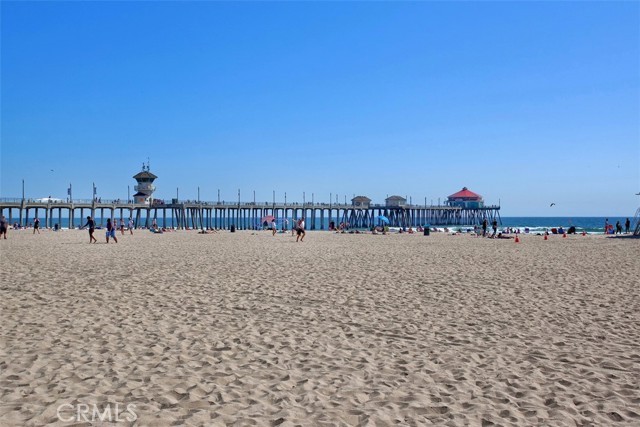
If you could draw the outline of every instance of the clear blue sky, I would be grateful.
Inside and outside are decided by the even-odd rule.
[[[24,177],[27,197],[64,197],[71,181],[75,198],[90,198],[94,181],[102,198],[124,198],[143,162],[151,158],[151,170],[158,176],[156,198],[172,198],[179,187],[180,198],[196,198],[199,185],[202,200],[216,200],[218,188],[224,200],[235,200],[240,188],[243,200],[271,200],[275,188],[278,200],[301,201],[303,191],[317,201],[328,201],[330,195],[367,195],[379,203],[392,194],[412,197],[413,202],[436,201],[466,186],[484,196],[486,203],[502,202],[502,216],[632,216],[640,199],[640,117],[640,4],[636,2],[320,2],[160,2],[1,2],[1,197],[19,197]]]

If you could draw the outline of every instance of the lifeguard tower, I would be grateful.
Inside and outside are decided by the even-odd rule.
[[[132,177],[139,183],[134,187],[136,192],[133,196],[134,200],[134,203],[147,204],[151,204],[152,195],[156,188],[153,184],[153,181],[158,177],[150,172],[148,161],[146,165],[143,163],[142,167],[142,171]]]

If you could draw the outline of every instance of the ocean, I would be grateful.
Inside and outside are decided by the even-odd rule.
[[[604,228],[605,220],[608,219],[609,223],[615,225],[618,220],[623,227],[627,217],[612,217],[603,217],[502,217],[502,221],[499,225],[500,230],[507,228],[516,228],[523,232],[527,229],[532,233],[543,232],[552,228],[557,228],[561,226],[567,230],[571,225],[576,227],[577,232],[585,231],[593,234],[604,233]],[[437,228],[442,229],[446,227],[453,230],[473,228],[474,224],[469,224],[465,225],[438,225]],[[51,221],[52,226],[61,221],[60,228],[69,228],[69,219],[64,217],[60,219],[56,216]],[[75,218],[74,225],[76,228],[84,225],[85,219]],[[106,224],[107,217],[101,219],[98,215],[96,219],[97,225]],[[158,216],[157,220],[159,227],[165,226],[162,217]],[[171,217],[167,217],[166,227],[172,227]],[[324,224],[324,230],[328,229],[329,221],[325,217]],[[635,226],[633,222],[633,217],[629,217],[632,231]],[[41,227],[44,227],[44,216],[40,216]],[[227,225],[235,224],[235,218],[231,218]],[[319,217],[316,221],[316,227],[319,228],[320,224]],[[307,220],[307,229],[311,226],[309,218]],[[27,223],[33,223],[34,218],[29,218]],[[293,220],[289,217],[289,224],[293,224]],[[278,229],[283,224],[278,221]],[[129,218],[124,218],[126,224]],[[14,216],[13,221],[18,221]]]

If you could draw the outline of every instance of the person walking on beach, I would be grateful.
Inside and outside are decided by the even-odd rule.
[[[608,218],[605,219],[604,232],[605,235],[608,234],[609,230],[609,226],[608,219]]]
[[[119,223],[120,225],[121,236],[122,235],[124,235],[125,231],[125,223],[123,218],[121,218]]]
[[[35,218],[34,223],[34,229],[33,234],[37,233],[40,234],[39,228],[40,222],[39,218]]]
[[[91,216],[87,216],[87,220],[86,224],[81,228],[84,228],[89,227],[89,231],[90,243],[97,243],[97,239],[94,236],[95,226],[95,222]]]
[[[112,237],[115,242],[116,243],[117,243],[116,230],[115,224],[113,224],[110,218],[107,219],[106,228],[106,242],[108,245],[109,241],[109,237]]]
[[[7,238],[7,223],[6,219],[4,215],[1,215],[0,218],[0,238],[8,239]]]
[[[271,226],[272,231],[272,235],[275,236],[276,232],[277,232],[276,223],[275,219],[272,219]]]
[[[631,233],[630,232],[630,221],[628,217],[625,222],[625,234]]]
[[[297,228],[297,237],[296,242],[300,241],[301,242],[302,242],[305,236],[305,231],[304,226],[305,228],[305,223],[303,218],[302,217],[299,221],[298,219]]]
[[[482,236],[485,237],[486,237],[487,228],[488,226],[488,222],[486,218],[483,220],[482,227],[482,231],[483,229]]]
[[[133,218],[129,218],[128,224],[128,228],[131,236],[132,234],[133,236],[134,222],[132,219]]]
[[[622,234],[622,224],[621,226],[620,221],[617,221],[615,227],[615,234]]]
[[[492,227],[493,233],[491,237],[494,239],[497,233],[497,220],[493,220],[492,223]]]

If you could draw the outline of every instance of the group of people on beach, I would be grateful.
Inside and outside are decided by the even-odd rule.
[[[297,234],[296,242],[300,241],[301,242],[303,241],[306,234],[305,229],[305,222],[303,218],[299,218],[295,223],[294,227],[292,227],[292,236]],[[275,217],[271,222],[272,235],[275,236],[277,232],[277,227]],[[288,220],[285,220],[285,230],[288,223]]]
[[[4,215],[0,215],[0,238],[7,239],[7,233],[9,225]],[[33,234],[40,234],[40,219],[35,217],[34,223],[29,225],[33,227]],[[13,226],[14,229],[19,229],[24,227],[20,227],[18,223],[15,223]],[[56,231],[58,226],[56,223]]]
[[[616,222],[615,227],[615,229],[613,224],[609,224],[609,222],[608,217],[606,220],[605,218],[604,233],[607,234],[622,234],[623,232],[623,228],[619,221]],[[626,234],[630,233],[630,222],[629,218],[626,218],[625,225],[625,229],[624,233]]]
[[[113,221],[109,218],[107,219],[105,237],[106,235],[106,243],[108,244],[111,237],[115,243],[119,243],[117,239],[116,234],[118,227],[117,223],[115,219]],[[83,229],[88,228],[90,241],[88,243],[97,243],[97,239],[95,238],[94,234],[96,227],[95,220],[91,216],[87,216],[87,222],[80,228]],[[119,224],[119,228],[121,232],[121,236],[125,234],[125,224],[124,219],[121,218]],[[134,223],[132,219],[130,218],[128,223],[129,227],[129,231],[131,235],[133,235]]]
[[[108,244],[111,237],[116,244],[118,242],[116,235],[118,228],[123,236],[125,233],[125,221],[121,218],[118,225],[117,220],[107,219],[105,237]],[[485,217],[481,225],[482,234],[475,225],[474,232],[479,236],[493,238],[501,238],[498,234],[498,222],[494,219],[491,223],[491,228],[492,232],[490,235],[488,230],[489,222]],[[297,235],[296,242],[302,242],[306,234],[304,218],[300,218],[295,223],[291,230],[293,235]],[[89,232],[90,243],[97,243],[94,233],[97,227],[95,221],[91,216],[87,216],[87,221],[80,229],[88,228]],[[610,224],[607,217],[604,226],[605,234],[623,234],[623,227],[619,220],[615,225]],[[8,224],[4,215],[0,215],[0,239],[7,239]],[[35,218],[33,225],[33,234],[40,233],[40,218]],[[630,233],[631,220],[627,217],[624,226],[624,234]],[[387,234],[388,227],[384,227],[379,230],[376,228],[372,229],[372,234]],[[133,219],[129,217],[128,226],[128,231],[132,236],[135,226]],[[153,232],[161,232],[154,217],[150,230]],[[271,222],[272,236],[277,233],[276,221],[274,217]],[[332,228],[338,232],[345,232],[345,228],[342,223],[340,228],[336,228],[331,222],[330,231]],[[553,233],[563,234],[564,230],[560,227],[559,229],[552,229]],[[575,233],[575,227],[571,227],[568,234]],[[285,220],[284,230],[287,229],[288,220]],[[404,232],[412,234],[414,229],[410,229]],[[421,227],[416,231],[421,232]]]
[[[488,237],[492,238],[496,238],[497,236],[498,225],[497,220],[494,219],[491,224],[493,233]],[[485,218],[482,223],[482,237],[487,237],[487,233],[488,223],[487,219]]]

